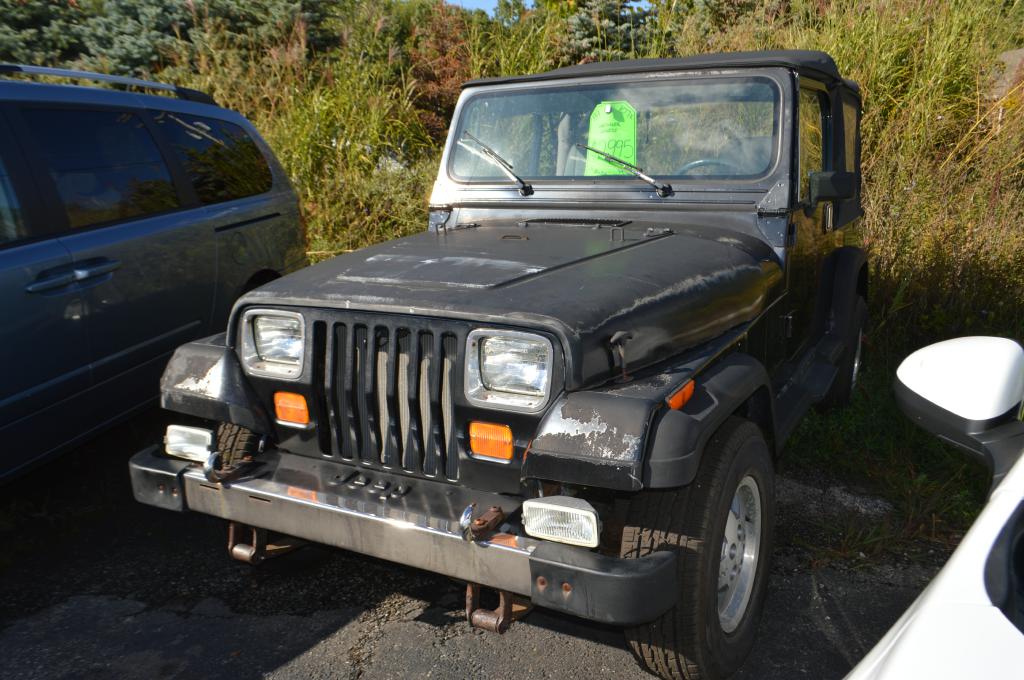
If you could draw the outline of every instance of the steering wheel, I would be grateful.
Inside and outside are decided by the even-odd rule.
[[[732,171],[730,174],[742,174],[742,169],[734,163],[718,159],[702,158],[687,163],[675,171],[674,175],[686,175],[691,171],[702,167],[715,166],[722,167]]]

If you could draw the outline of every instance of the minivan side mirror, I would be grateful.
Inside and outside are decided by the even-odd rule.
[[[809,196],[811,206],[816,206],[820,201],[839,200],[852,198],[855,194],[856,182],[856,177],[854,173],[845,171],[820,171],[809,173]]]
[[[1024,425],[1019,418],[1024,391],[1024,350],[1016,341],[994,337],[963,337],[930,345],[911,354],[899,366],[894,386],[896,401],[905,414],[923,428],[968,451],[987,465],[993,475],[993,487],[1000,481],[1024,449]]]

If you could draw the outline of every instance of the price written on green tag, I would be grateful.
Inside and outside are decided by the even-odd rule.
[[[636,161],[636,140],[637,116],[636,111],[626,100],[602,101],[594,109],[590,117],[587,145],[600,150],[635,165]],[[595,153],[588,151],[585,168],[585,176],[615,175],[630,174],[620,166],[607,160]]]

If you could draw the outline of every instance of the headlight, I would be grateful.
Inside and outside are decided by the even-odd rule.
[[[530,412],[539,410],[546,404],[550,390],[553,355],[552,344],[547,338],[529,333],[491,329],[480,329],[471,332],[467,338],[465,391],[467,399],[473,404]]]
[[[304,324],[302,316],[298,313],[267,310],[249,310],[243,316],[241,332],[242,359],[250,373],[288,379],[298,378],[302,371],[304,348]]]

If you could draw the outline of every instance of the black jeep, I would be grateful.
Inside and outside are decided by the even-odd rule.
[[[773,464],[793,428],[810,406],[835,407],[848,402],[857,377],[866,312],[866,254],[846,237],[860,215],[859,93],[824,52],[779,51],[579,65],[530,76],[484,79],[467,83],[454,115],[424,232],[335,258],[256,289],[236,302],[226,333],[178,348],[161,381],[164,408],[208,421],[207,428],[171,425],[164,444],[136,454],[130,464],[135,496],[142,502],[178,511],[191,510],[227,519],[231,555],[255,563],[307,539],[448,575],[466,582],[469,622],[501,633],[514,618],[514,598],[596,621],[622,625],[640,662],[663,677],[725,677],[739,667],[752,645],[766,586],[774,523]],[[496,610],[480,608],[481,587],[498,591]]]

